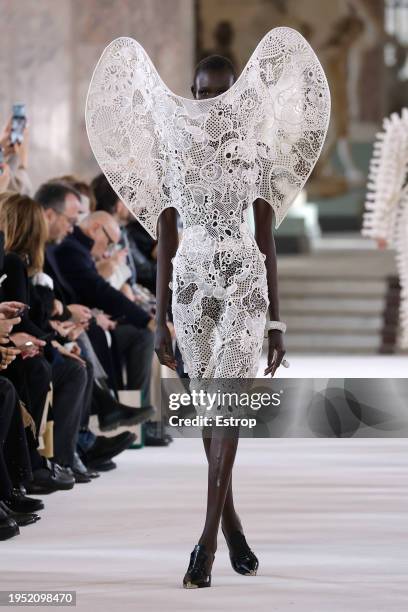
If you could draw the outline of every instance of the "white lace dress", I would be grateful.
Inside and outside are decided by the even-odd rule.
[[[261,40],[240,76],[228,91],[212,99],[194,100],[177,96],[165,85],[144,49],[133,38],[117,38],[105,49],[94,71],[86,104],[86,123],[89,140],[96,159],[115,191],[150,234],[156,239],[158,217],[165,208],[175,206],[183,222],[182,239],[173,262],[172,301],[175,330],[186,370],[191,378],[251,378],[256,376],[262,348],[266,316],[269,304],[265,261],[248,226],[247,213],[254,200],[259,197],[269,201],[275,212],[277,227],[282,222],[292,201],[302,188],[317,161],[326,135],[330,112],[330,95],[324,72],[313,50],[298,32],[289,28],[274,28]]]

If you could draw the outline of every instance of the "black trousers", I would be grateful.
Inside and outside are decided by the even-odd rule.
[[[77,439],[85,404],[88,385],[94,381],[88,378],[87,370],[78,361],[63,357],[52,365],[53,395],[53,401],[52,412],[54,420],[54,458],[58,464],[72,466]]]
[[[8,367],[4,374],[13,384],[35,423],[38,432],[40,425],[45,401],[50,385],[52,378],[52,374],[51,365],[43,356],[40,355],[26,360],[17,359]],[[44,459],[39,453],[37,449],[38,445],[38,437],[33,435],[29,428],[26,433],[30,459],[33,471],[44,466]]]
[[[120,324],[113,332],[122,362],[126,365],[127,381],[126,389],[133,390],[142,390],[142,402],[144,406],[150,404],[150,386],[152,363],[154,347],[154,335],[148,328],[138,328],[129,324]]]
[[[32,480],[31,466],[27,444],[26,434],[23,423],[18,397],[14,387],[10,381],[4,378],[0,377],[0,499],[6,499],[10,496],[12,488],[17,486],[26,480]]]
[[[89,360],[85,359],[86,363],[86,383],[85,387],[83,404],[81,412],[80,424],[80,428],[88,428],[90,416],[92,411],[92,402],[94,383],[94,370],[92,364]]]
[[[46,397],[49,390],[50,381],[53,385],[53,403],[50,415],[54,421],[54,457],[57,462],[66,465],[72,465],[75,448],[81,419],[86,408],[87,394],[92,393],[93,375],[88,378],[87,369],[75,360],[60,356],[51,364],[41,355],[23,361],[17,359],[23,367],[22,371],[16,368],[12,372],[12,380],[18,385],[28,409],[35,422],[38,432],[40,426]],[[33,470],[42,467],[44,462],[37,450],[38,440],[33,438],[28,431],[27,435],[32,466]]]
[[[120,372],[118,377],[117,367],[114,365],[120,361],[119,354],[115,342],[112,343],[112,347],[109,347],[106,335],[103,329],[96,324],[91,324],[87,333],[96,354],[108,377],[108,386],[116,392],[120,388],[121,380]]]

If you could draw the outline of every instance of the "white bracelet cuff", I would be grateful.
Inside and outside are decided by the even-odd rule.
[[[265,328],[264,335],[266,337],[268,337],[268,331],[274,329],[280,330],[282,333],[286,333],[287,325],[282,321],[267,321]]]

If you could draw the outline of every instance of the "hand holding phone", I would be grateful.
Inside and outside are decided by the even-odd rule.
[[[17,310],[14,316],[16,316],[20,317],[30,309],[30,306],[25,304]]]
[[[25,108],[25,104],[18,103],[13,105],[12,110],[12,114],[10,136],[10,143],[13,145],[18,144],[22,144],[24,137],[24,130],[26,126],[27,121]]]

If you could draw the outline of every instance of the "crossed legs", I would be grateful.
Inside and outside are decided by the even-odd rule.
[[[198,543],[205,545],[210,552],[215,553],[217,546],[217,536],[221,517],[223,529],[227,535],[235,530],[242,530],[242,526],[234,506],[232,488],[232,472],[238,444],[239,434],[239,427],[228,428],[226,433],[220,428],[213,427],[210,433],[208,430],[203,431],[203,441],[208,463],[208,485],[206,519],[203,531]]]

